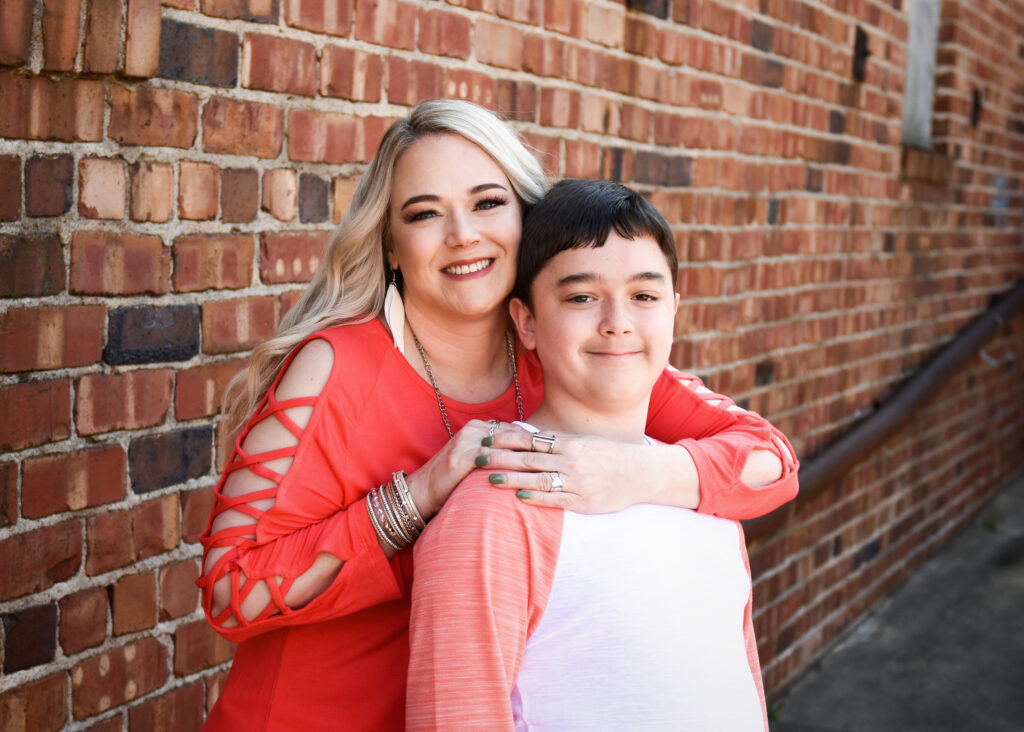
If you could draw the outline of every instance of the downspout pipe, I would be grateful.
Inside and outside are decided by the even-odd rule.
[[[1024,280],[1021,280],[981,316],[968,326],[895,393],[883,406],[854,427],[814,459],[802,465],[799,472],[800,492],[796,500],[765,516],[742,522],[747,538],[754,541],[766,538],[790,520],[801,503],[808,501],[862,460],[903,425],[915,411],[982,347],[1024,303]]]

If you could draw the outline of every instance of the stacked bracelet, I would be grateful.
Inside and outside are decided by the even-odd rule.
[[[397,551],[411,546],[426,525],[412,498],[404,471],[399,471],[392,474],[392,480],[371,491],[367,496],[367,508],[371,522],[380,540]]]

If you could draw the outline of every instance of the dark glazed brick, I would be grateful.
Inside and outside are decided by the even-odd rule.
[[[199,352],[200,314],[198,306],[194,305],[177,305],[160,308],[148,306],[124,307],[110,312],[108,319],[108,342],[103,355],[104,361],[109,364],[131,364],[182,360],[190,358]]]
[[[51,603],[25,609],[19,612],[3,616],[5,639],[4,673],[12,673],[52,661],[55,653],[57,625],[57,604]]]
[[[753,19],[751,26],[751,43],[754,47],[767,52],[773,51],[774,33],[774,27],[757,19]]]
[[[850,143],[839,142],[834,145],[833,154],[831,157],[833,162],[844,165],[848,165],[851,160],[852,149]]]
[[[692,158],[680,157],[670,157],[667,178],[667,184],[671,186],[683,187],[692,185],[692,176],[694,164]]]
[[[304,223],[321,222],[326,221],[329,216],[329,187],[328,182],[313,174],[301,173],[299,181],[299,213],[300,221]]]
[[[70,210],[72,201],[72,184],[74,173],[74,164],[72,155],[61,155],[50,157],[33,157],[25,162],[26,215],[37,217],[62,215]]]
[[[239,39],[233,33],[194,26],[168,19],[162,19],[158,76],[220,86],[233,87],[238,81]]]
[[[669,5],[668,0],[628,0],[627,7],[665,20],[668,16]]]
[[[779,223],[780,215],[780,201],[776,198],[771,198],[769,201],[767,222],[771,225],[776,225]]]
[[[259,205],[259,198],[258,189],[259,177],[256,169],[226,169],[221,172],[221,206],[222,218],[223,222],[240,223],[247,223],[253,221],[257,216]]]
[[[140,437],[132,440],[129,450],[129,462],[132,487],[136,494],[144,493],[202,476],[209,472],[212,464],[212,445],[213,427],[202,427]]]
[[[813,167],[808,165],[806,169],[806,181],[805,186],[806,190],[813,192],[821,192],[823,189],[823,182],[824,172],[822,169]]]
[[[835,134],[840,134],[844,132],[845,128],[845,114],[839,110],[830,110],[828,128],[830,133]]]
[[[775,365],[773,361],[769,360],[765,360],[756,364],[755,369],[755,386],[762,386],[773,383],[775,374]]]
[[[761,74],[761,84],[775,88],[781,87],[783,83],[785,67],[783,63],[777,60],[769,58],[762,59]]]
[[[667,183],[669,167],[669,158],[663,154],[647,151],[641,151],[636,154],[634,166],[634,178],[637,182],[663,185]]]
[[[64,290],[65,278],[65,267],[59,239],[53,235],[31,236],[20,236],[0,235],[0,297],[33,297],[56,294]]]
[[[612,148],[605,151],[605,168],[604,172],[608,179],[614,182],[621,182],[623,179],[623,164],[624,150],[621,148]]]
[[[21,168],[21,159],[15,156],[2,156],[0,160],[0,221],[14,221],[20,219],[20,213],[22,193]]]

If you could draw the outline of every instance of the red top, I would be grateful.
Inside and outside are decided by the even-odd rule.
[[[449,440],[433,391],[395,347],[385,326],[376,319],[363,324],[339,326],[313,335],[330,343],[335,354],[331,373],[320,396],[279,402],[274,397],[280,376],[237,441],[234,455],[215,490],[215,505],[202,541],[205,553],[215,547],[231,547],[199,582],[209,622],[226,638],[239,643],[228,679],[205,729],[293,729],[402,730],[404,721],[412,551],[403,551],[388,563],[366,512],[365,495],[397,470],[415,471]],[[647,432],[658,440],[681,443],[694,457],[702,489],[700,511],[737,519],[761,515],[795,497],[797,461],[785,437],[755,413],[727,411],[732,402],[712,392],[697,393],[699,379],[668,369],[653,390]],[[282,600],[295,578],[302,574],[321,551],[331,553],[345,562],[330,587],[300,609],[292,610]],[[516,420],[515,395],[512,387],[490,402],[470,404],[444,399],[453,431],[472,419]],[[253,425],[273,415],[299,439],[296,446],[249,456],[241,446]],[[772,449],[784,464],[782,479],[753,489],[739,481],[740,472],[751,448]],[[539,406],[543,392],[539,362],[530,352],[518,354],[518,369],[527,417]],[[263,580],[278,593],[259,618],[248,623],[238,611],[249,581]],[[230,499],[221,490],[232,471],[246,468],[272,481],[277,486]],[[233,589],[231,605],[217,617],[210,616],[213,583],[229,575]],[[230,508],[253,519],[250,524],[210,534],[213,518]],[[314,407],[305,430],[294,424],[282,410],[302,405]],[[284,477],[266,468],[262,462],[294,456]],[[263,512],[251,504],[269,499],[274,503]],[[233,617],[237,626],[223,627]]]

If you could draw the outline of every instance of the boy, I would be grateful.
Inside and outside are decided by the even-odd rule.
[[[488,487],[487,473],[478,471],[464,481],[418,541],[412,603],[407,729],[553,729],[767,730],[764,698],[750,614],[750,578],[742,532],[737,523],[677,508],[641,504],[613,514],[587,516],[557,509],[533,510],[511,495]],[[544,370],[545,396],[527,428],[592,434],[623,441],[643,441],[649,393],[669,359],[678,296],[674,291],[677,268],[674,240],[665,221],[647,201],[624,186],[601,181],[566,180],[556,185],[529,215],[524,227],[511,312],[523,346],[535,350]],[[551,474],[552,488],[558,490],[560,475]]]

